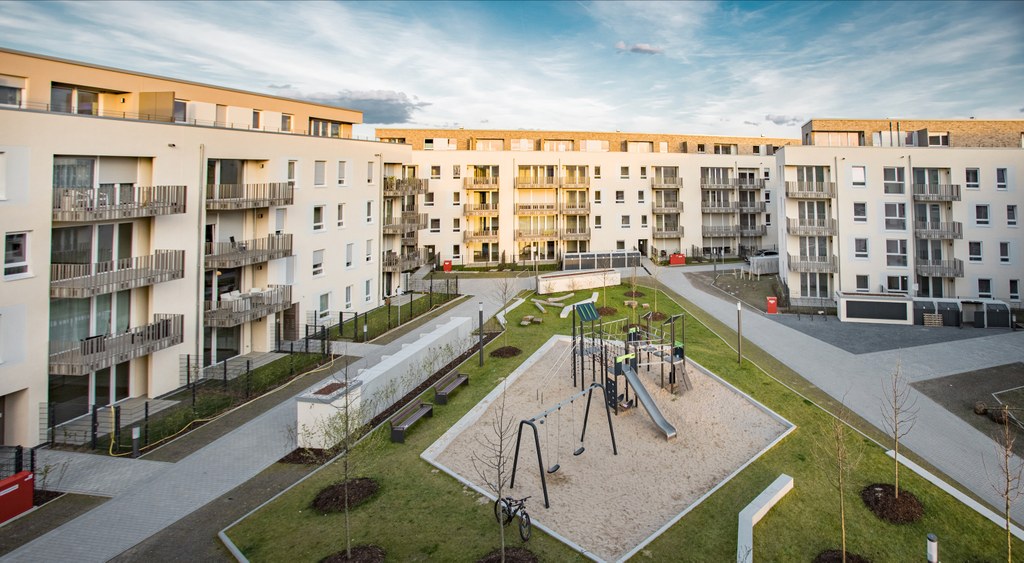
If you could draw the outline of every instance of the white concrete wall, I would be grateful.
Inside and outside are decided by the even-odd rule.
[[[620,273],[612,268],[605,270],[589,270],[577,272],[561,272],[550,274],[545,274],[538,276],[538,293],[542,295],[556,293],[585,290],[609,286],[618,286],[621,280]]]

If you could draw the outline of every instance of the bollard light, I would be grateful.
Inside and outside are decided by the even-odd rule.
[[[737,342],[738,364],[741,364],[742,360],[742,337],[741,316],[742,306],[740,301],[737,301],[736,305],[737,313]]]
[[[938,547],[937,536],[933,533],[929,533],[927,536],[927,559],[928,563],[938,563]]]

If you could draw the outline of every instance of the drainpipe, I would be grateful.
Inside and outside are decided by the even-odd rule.
[[[835,165],[834,169],[835,183],[835,205],[833,207],[832,214],[837,214],[838,209],[840,209],[839,198],[840,189],[839,184],[838,156],[834,156],[834,161]],[[842,266],[837,253],[837,262],[836,285],[833,292],[835,295],[839,293],[842,279],[841,274]],[[840,240],[839,223],[837,219],[837,230],[836,234],[833,238],[833,248]],[[837,318],[839,318],[841,311],[838,310],[839,302],[838,298],[836,299],[837,309]]]
[[[196,202],[197,210],[197,247],[196,260],[197,313],[195,323],[195,356],[197,364],[201,366],[204,336],[203,332],[204,294],[203,286],[205,277],[204,262],[205,244],[205,173],[206,169],[205,144],[201,143],[199,147],[199,178]],[[216,296],[216,289],[212,292]]]

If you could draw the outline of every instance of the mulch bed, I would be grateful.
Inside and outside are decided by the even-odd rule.
[[[815,563],[842,563],[843,559],[841,550],[828,550],[819,554],[813,561]],[[846,563],[870,563],[870,560],[854,553],[846,552]]]
[[[323,558],[320,563],[339,563],[343,562],[366,563],[376,563],[385,561],[385,552],[382,547],[375,545],[360,545],[358,546],[353,546],[351,551],[352,557],[347,557],[347,551],[343,550]]]
[[[509,358],[517,356],[521,354],[522,350],[516,347],[512,346],[506,346],[495,349],[488,354],[492,357],[501,358]]]
[[[345,482],[330,485],[319,492],[311,504],[312,508],[323,514],[345,511]],[[358,506],[373,497],[379,489],[379,485],[377,481],[371,478],[362,477],[348,480],[348,505],[350,509]]]
[[[653,312],[651,315],[651,320],[656,321],[660,321],[664,320],[668,318],[667,314],[666,314],[662,312]]]
[[[519,547],[506,547],[505,552],[505,561],[508,563],[537,563],[539,560],[537,556],[527,549]],[[477,563],[499,563],[501,560],[501,550],[498,549],[477,560]]]
[[[345,382],[333,382],[314,392],[314,394],[319,395],[326,395],[330,394],[339,389],[345,387]]]
[[[637,291],[628,291],[624,293],[624,295],[630,297],[642,297],[645,295],[643,292]]]
[[[861,497],[867,507],[880,519],[895,524],[902,524],[916,522],[922,518],[924,511],[923,505],[913,494],[905,490],[901,490],[898,499],[895,495],[895,487],[890,484],[871,484],[861,490]]]
[[[63,495],[63,492],[37,489],[33,491],[33,506],[40,506]]]
[[[320,465],[332,459],[337,453],[333,450],[329,450],[314,448],[297,448],[278,460],[279,463],[310,465]]]
[[[617,309],[614,307],[601,307],[597,309],[598,314],[602,316],[606,316],[613,315],[617,313]]]

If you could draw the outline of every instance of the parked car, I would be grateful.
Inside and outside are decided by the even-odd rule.
[[[744,257],[744,262],[749,263],[751,257],[777,256],[778,256],[778,252],[775,250],[762,249],[756,251],[752,254]]]

